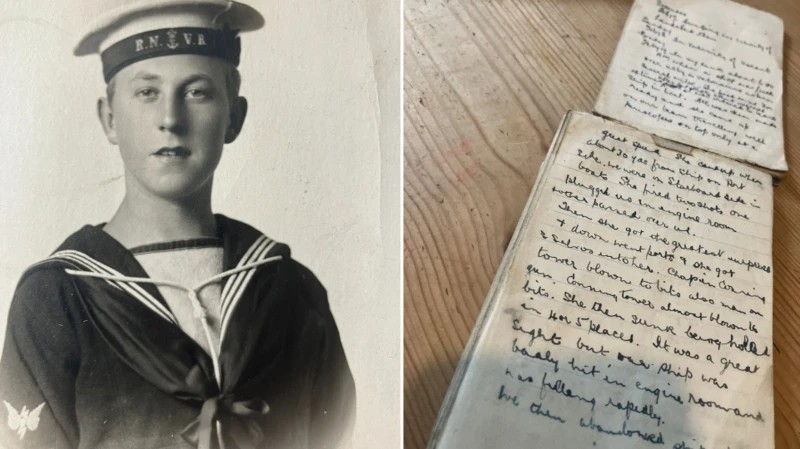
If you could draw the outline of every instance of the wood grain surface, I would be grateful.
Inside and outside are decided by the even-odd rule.
[[[406,448],[424,449],[450,380],[562,115],[570,109],[591,111],[632,2],[628,0],[433,1],[405,0],[404,13],[404,263],[405,275],[404,432]],[[800,253],[800,47],[800,1],[746,0],[748,4],[781,17],[785,24],[784,65],[784,110],[786,150],[790,172],[775,190],[773,258],[774,266],[774,374],[777,449],[800,448]]]

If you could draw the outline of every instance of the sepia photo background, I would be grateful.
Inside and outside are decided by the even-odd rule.
[[[325,285],[356,384],[358,404],[354,448],[399,448],[401,443],[401,355],[400,68],[400,3],[365,0],[338,2],[325,1],[247,0],[266,17],[265,29],[242,34],[242,92],[251,106],[239,140],[227,146],[215,177],[213,210],[253,225],[272,238],[290,244],[294,257],[312,270]],[[0,133],[3,159],[0,165],[0,231],[3,237],[3,255],[0,270],[0,343],[5,334],[7,312],[17,280],[27,266],[48,256],[66,237],[84,225],[103,223],[112,216],[124,193],[123,169],[117,148],[106,141],[95,113],[96,100],[105,92],[99,56],[76,58],[71,53],[81,28],[103,10],[101,1],[34,2],[4,2],[0,8]]]

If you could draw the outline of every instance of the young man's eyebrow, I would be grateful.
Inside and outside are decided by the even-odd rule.
[[[209,82],[213,84],[214,80],[211,76],[201,73],[196,73],[198,74],[193,74],[181,80],[179,84],[185,85],[190,84],[194,82],[201,81],[205,81]],[[131,78],[130,81],[131,82],[143,80],[144,81],[159,81],[162,79],[159,75],[147,72],[139,72]]]
[[[199,73],[198,74],[194,74],[189,76],[182,81],[182,84],[188,84],[199,81],[205,81],[209,82],[213,84],[214,83],[214,79],[210,76],[205,74]]]
[[[160,77],[158,75],[147,72],[141,71],[132,77],[130,81],[142,80],[147,81],[151,81],[160,80]]]

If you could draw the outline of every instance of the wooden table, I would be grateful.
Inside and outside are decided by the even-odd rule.
[[[404,16],[405,44],[404,74],[405,112],[404,186],[405,346],[405,447],[424,449],[443,397],[560,119],[570,109],[591,111],[630,7],[631,0],[542,0],[520,1],[406,0]],[[800,448],[800,175],[800,1],[746,0],[748,4],[781,17],[785,22],[784,75],[784,120],[789,174],[775,190],[774,237],[774,375],[777,448]]]

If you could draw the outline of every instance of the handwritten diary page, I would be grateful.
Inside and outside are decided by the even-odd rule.
[[[532,198],[498,275],[473,338],[474,345],[459,369],[449,402],[445,404],[430,447],[445,449],[534,447],[543,449],[620,448],[773,448],[771,223],[773,218],[771,177],[746,165],[705,152],[688,155],[657,147],[649,135],[589,114],[573,112],[549,169],[544,167],[538,190]]]
[[[595,111],[661,137],[778,171],[788,170],[784,153],[782,109],[782,62],[783,22],[777,17],[728,0],[635,0],[595,106]]]

